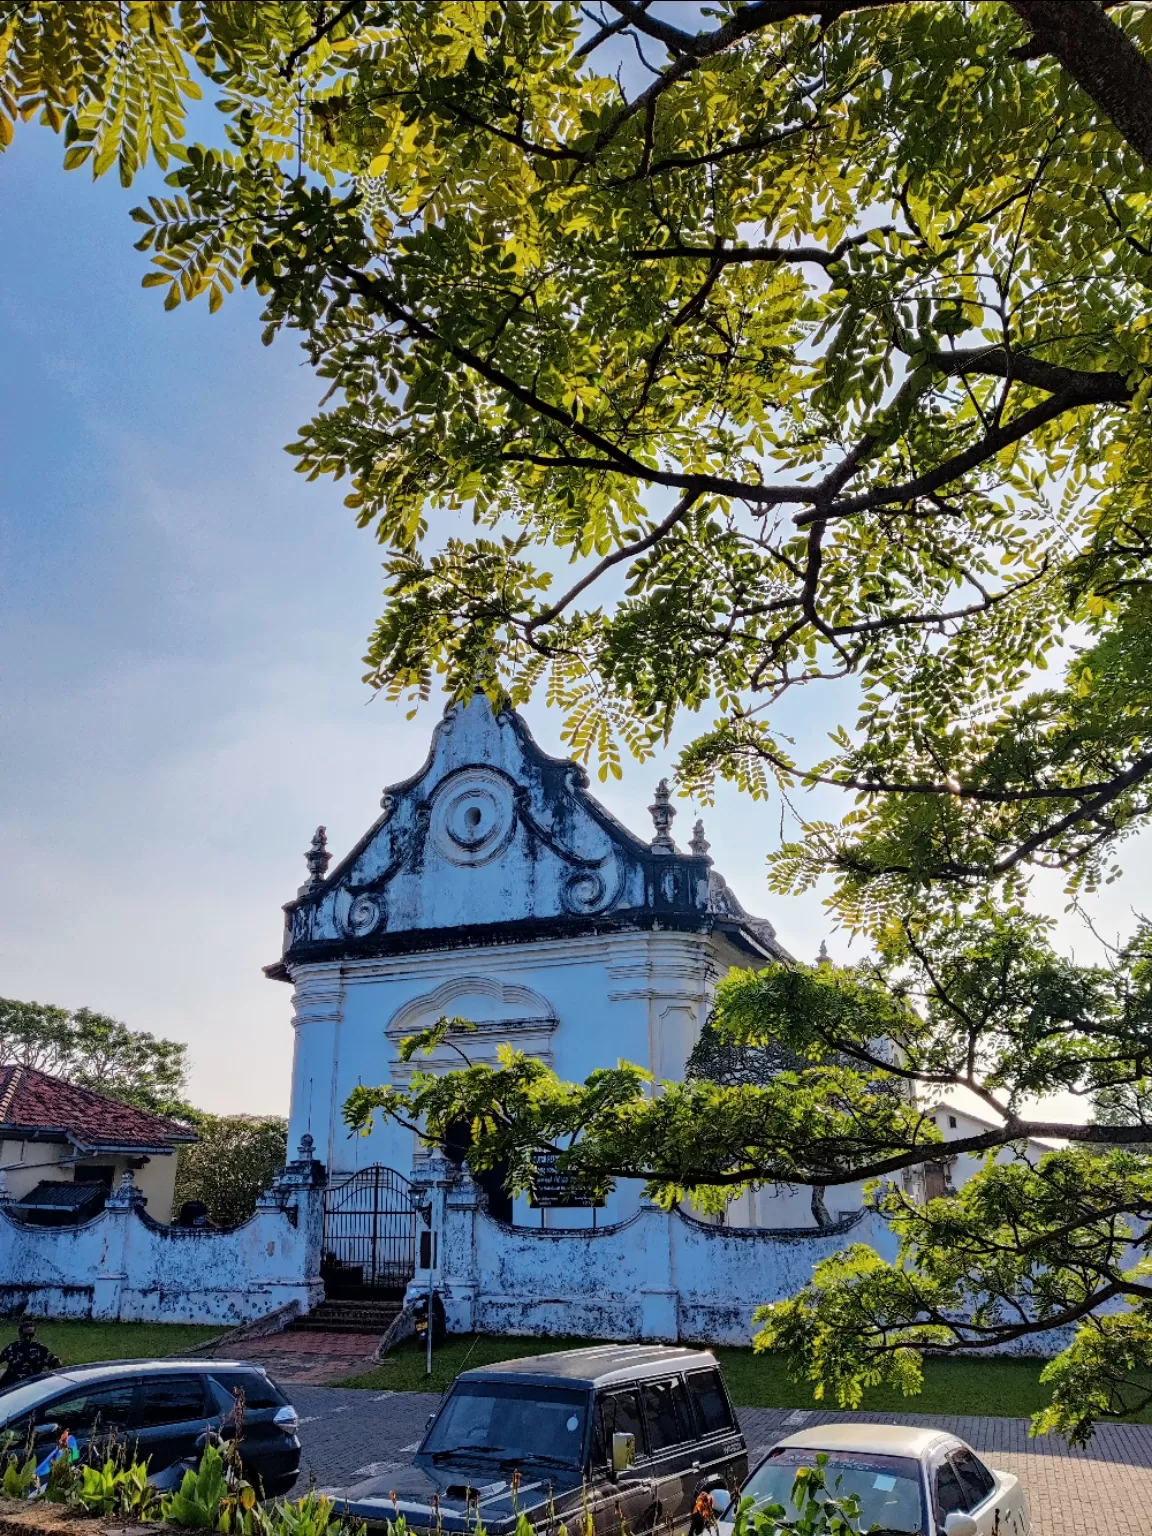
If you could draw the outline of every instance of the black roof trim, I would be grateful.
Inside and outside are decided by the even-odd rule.
[[[452,928],[413,929],[403,932],[373,934],[362,940],[342,939],[306,945],[295,943],[287,957],[262,968],[268,979],[290,981],[289,965],[318,964],[328,961],[368,959],[434,950],[481,948],[632,930],[690,933],[710,932],[719,925],[713,915],[701,912],[694,914],[673,910],[627,909],[599,916],[579,917],[534,918]],[[759,957],[761,950],[748,950]]]

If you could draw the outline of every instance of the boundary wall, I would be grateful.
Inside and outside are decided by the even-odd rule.
[[[233,1229],[185,1228],[159,1223],[148,1216],[130,1172],[126,1173],[99,1215],[82,1225],[57,1227],[33,1226],[9,1214],[0,1201],[0,1312],[22,1311],[31,1316],[129,1321],[181,1322],[231,1325],[251,1321],[292,1302],[306,1312],[324,1295],[319,1268],[322,1226],[323,1170],[311,1160],[311,1146],[301,1145],[301,1158],[285,1167],[248,1221]]]

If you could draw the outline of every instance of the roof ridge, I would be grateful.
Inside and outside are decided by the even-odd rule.
[[[0,1101],[0,1123],[4,1122],[27,1069],[21,1064],[17,1063],[13,1065],[10,1078]]]

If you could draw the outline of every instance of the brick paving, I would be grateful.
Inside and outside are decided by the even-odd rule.
[[[250,1360],[264,1366],[274,1378],[285,1384],[329,1385],[372,1369],[380,1337],[378,1333],[301,1332],[287,1332],[246,1340],[231,1346],[223,1344],[211,1352],[221,1357]]]
[[[1073,1450],[1057,1438],[1028,1439],[1028,1420],[967,1416],[941,1417],[911,1414],[857,1414],[742,1408],[738,1413],[754,1461],[776,1440],[794,1429],[829,1422],[904,1423],[937,1427],[956,1434],[974,1446],[991,1464],[1019,1475],[1027,1488],[1033,1519],[1033,1536],[1152,1536],[1152,1425],[1111,1425],[1100,1428],[1088,1450]],[[301,1438],[304,1450],[300,1491],[310,1481],[333,1492],[364,1477],[377,1476],[407,1463],[439,1398],[428,1394],[364,1391],[318,1386],[298,1378],[291,1394],[301,1415]],[[269,1357],[267,1367],[283,1380],[288,1380]],[[309,1335],[287,1336],[301,1341]]]

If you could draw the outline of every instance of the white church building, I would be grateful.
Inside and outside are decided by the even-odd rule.
[[[494,713],[483,694],[449,710],[437,728],[427,761],[415,776],[384,793],[382,814],[355,847],[329,871],[322,828],[308,855],[311,878],[287,907],[283,956],[266,974],[293,985],[295,1041],[289,1143],[309,1133],[332,1182],[377,1165],[408,1177],[427,1151],[412,1131],[387,1121],[366,1137],[348,1135],[341,1108],[356,1084],[404,1083],[413,1069],[399,1058],[400,1041],[445,1016],[467,1018],[476,1026],[454,1040],[471,1061],[492,1061],[504,1041],[544,1061],[566,1080],[581,1081],[595,1069],[623,1059],[648,1069],[656,1080],[679,1081],[708,1016],[717,980],[733,966],[754,967],[789,958],[770,922],[747,914],[712,866],[700,824],[686,852],[671,837],[672,806],[663,783],[651,808],[655,833],[646,841],[619,823],[587,790],[587,777],[577,764],[543,754],[513,710]],[[619,1187],[599,1211],[507,1201],[498,1180],[488,1180],[488,1209],[518,1225],[575,1227],[619,1222],[637,1211],[641,1185]],[[770,1195],[774,1224],[812,1224],[808,1196],[796,1202]],[[418,1064],[431,1069],[460,1067],[460,1056],[448,1045]],[[745,1200],[734,1221],[760,1220]]]

